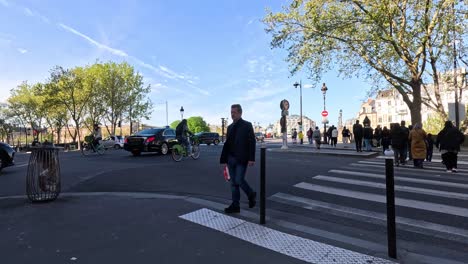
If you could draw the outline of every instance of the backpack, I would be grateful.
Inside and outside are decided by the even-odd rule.
[[[182,122],[178,124],[176,128],[176,137],[182,136],[184,127],[182,123]]]

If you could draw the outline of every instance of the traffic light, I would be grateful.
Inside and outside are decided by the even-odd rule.
[[[301,126],[302,124],[302,122],[297,122],[297,124]]]
[[[118,127],[121,127],[121,121],[118,121]]]

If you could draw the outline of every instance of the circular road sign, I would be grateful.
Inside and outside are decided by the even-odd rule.
[[[321,112],[322,117],[323,116],[324,117],[328,116],[328,111],[324,110]]]

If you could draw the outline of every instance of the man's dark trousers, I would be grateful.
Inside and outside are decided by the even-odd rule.
[[[252,189],[245,180],[245,176],[247,168],[247,164],[242,164],[237,161],[235,157],[231,156],[228,156],[228,165],[229,171],[231,178],[232,204],[237,207],[241,206],[240,205],[240,188],[247,194],[247,197],[251,197],[254,191]]]
[[[362,142],[363,138],[361,137],[355,137],[356,150],[358,151],[362,151]]]

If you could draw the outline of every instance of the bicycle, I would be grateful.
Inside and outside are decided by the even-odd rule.
[[[177,143],[172,146],[172,159],[177,162],[181,161],[183,157],[187,157],[187,151],[186,146],[180,143]],[[192,157],[192,159],[196,160],[199,158],[200,154],[200,149],[198,141],[198,138],[195,136],[191,136],[189,139],[191,146],[192,151],[191,152],[190,157]]]
[[[83,156],[87,156],[93,153],[96,153],[100,155],[104,154],[104,153],[106,150],[103,144],[100,143],[96,146],[93,145],[94,137],[92,136],[85,136],[85,139],[81,147],[81,152]]]

